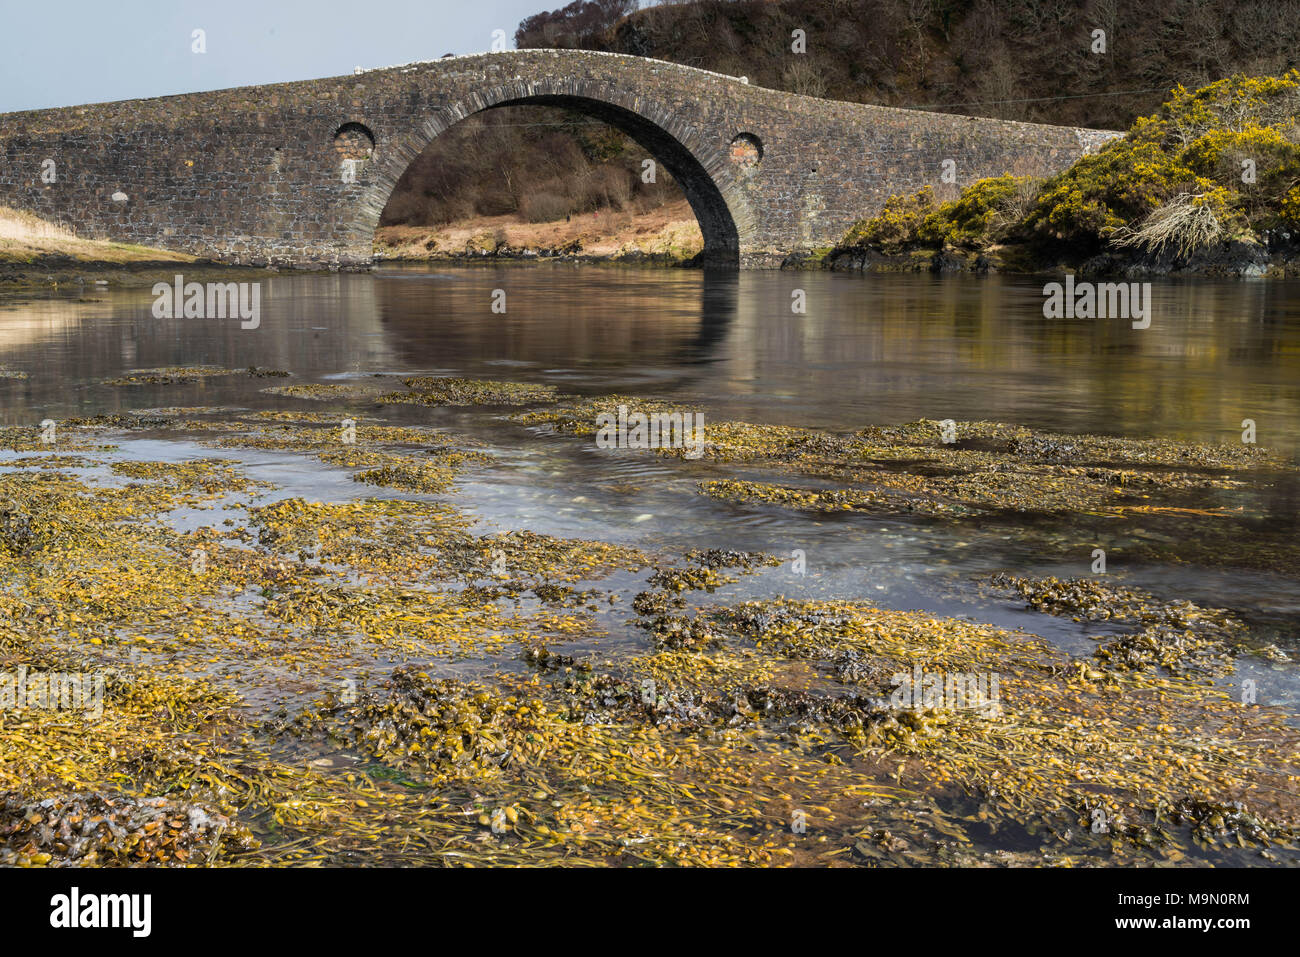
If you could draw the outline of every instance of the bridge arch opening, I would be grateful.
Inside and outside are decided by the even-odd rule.
[[[404,179],[429,148],[464,119],[477,117],[484,121],[505,120],[542,112],[553,118],[560,111],[600,123],[635,143],[644,157],[634,171],[640,181],[633,184],[641,191],[644,183],[656,181],[680,192],[695,218],[704,245],[696,260],[700,265],[736,267],[740,258],[740,231],[724,191],[729,184],[719,181],[719,168],[725,174],[732,172],[720,149],[712,173],[700,155],[666,127],[670,125],[623,106],[594,98],[561,93],[505,97],[475,109],[446,110],[447,118],[434,118],[385,160],[381,156],[375,175],[379,203],[371,202],[374,216],[370,231],[401,217],[393,208],[410,185]]]
[[[731,140],[729,158],[733,165],[745,170],[750,170],[758,166],[762,159],[763,153],[763,144],[757,135],[747,132],[740,132]]]
[[[363,160],[369,159],[375,149],[375,135],[366,125],[358,122],[350,121],[341,125],[334,134],[333,142],[335,151],[344,159]]]

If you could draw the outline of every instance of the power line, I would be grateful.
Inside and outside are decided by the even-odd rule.
[[[985,106],[1054,101],[1111,96],[1134,95],[1157,92],[1168,92],[1170,87],[1147,88],[1149,89],[1072,95],[977,102],[920,105],[899,108],[920,110],[933,109],[949,109],[959,107]]]

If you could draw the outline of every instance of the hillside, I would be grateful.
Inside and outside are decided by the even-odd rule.
[[[577,0],[538,25],[525,20],[515,37],[518,47],[574,47],[647,56],[748,78],[761,86],[830,98],[986,116],[1115,129],[1127,128],[1138,116],[1154,111],[1177,84],[1193,89],[1234,73],[1279,75],[1297,64],[1300,51],[1300,1],[1282,0],[1176,0],[1156,6],[1145,0],[975,0],[703,0],[659,5],[612,19],[627,6],[625,0]],[[794,30],[805,31],[806,52],[792,52]],[[1104,52],[1094,52],[1094,30],[1104,30]],[[603,21],[590,15],[589,6],[608,11]]]

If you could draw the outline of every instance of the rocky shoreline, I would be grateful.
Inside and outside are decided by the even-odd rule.
[[[510,262],[517,263],[546,262],[571,263],[589,265],[631,265],[677,267],[694,267],[699,259],[699,255],[687,257],[667,252],[657,253],[640,250],[630,250],[610,255],[583,252],[580,244],[568,244],[563,246],[539,248],[516,248],[505,246],[494,250],[480,249],[463,252],[440,252],[418,257],[406,256],[377,256],[374,265],[433,263],[453,263],[459,265],[482,263]]]
[[[1202,249],[1187,257],[1168,253],[1159,256],[1136,254],[1130,251],[1105,251],[1082,257],[1053,257],[1020,245],[995,246],[985,250],[919,247],[891,255],[870,248],[838,247],[823,254],[788,257],[782,268],[823,268],[838,272],[966,274],[1059,275],[1070,272],[1080,276],[1124,278],[1170,277],[1286,279],[1300,277],[1300,246],[1287,240],[1263,246],[1231,240]]]
[[[868,248],[845,247],[789,254],[778,263],[781,270],[823,270],[852,273],[930,273],[938,275],[1074,275],[1101,278],[1136,278],[1285,279],[1300,278],[1300,246],[1290,243],[1262,246],[1232,241],[1199,251],[1189,257],[1136,255],[1126,252],[1102,252],[1085,258],[1047,258],[1018,246],[999,246],[984,250],[916,248],[892,255]],[[377,255],[368,266],[336,266],[320,264],[291,267],[234,265],[205,259],[188,262],[145,260],[127,263],[53,255],[22,262],[0,262],[0,286],[66,286],[70,285],[145,286],[172,279],[179,269],[189,276],[312,271],[365,271],[382,266],[444,263],[460,265],[516,263],[553,263],[699,269],[707,265],[698,254],[693,256],[632,250],[613,255],[588,253],[572,245],[549,248],[503,248],[456,252],[439,252],[420,257]]]
[[[52,255],[21,262],[0,262],[0,289],[12,290],[33,287],[89,286],[93,287],[136,287],[151,286],[157,282],[172,282],[178,272],[195,281],[208,277],[230,278],[233,273],[251,276],[279,272],[278,267],[260,267],[225,264],[209,260],[180,261],[166,260],[145,260],[126,263],[58,255]]]

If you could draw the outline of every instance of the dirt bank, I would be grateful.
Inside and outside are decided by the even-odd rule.
[[[576,215],[556,222],[529,223],[516,214],[465,219],[439,227],[382,226],[376,233],[375,254],[388,260],[475,260],[489,257],[519,259],[550,258],[675,263],[687,262],[703,250],[703,240],[689,204],[683,200],[642,213],[601,211],[593,214]]]

